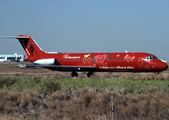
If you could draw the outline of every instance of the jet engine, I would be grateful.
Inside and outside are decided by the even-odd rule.
[[[43,65],[53,65],[57,64],[57,59],[53,58],[49,58],[47,59],[43,59],[35,60],[37,61],[33,62],[34,64]]]

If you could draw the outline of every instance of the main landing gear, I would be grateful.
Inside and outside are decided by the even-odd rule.
[[[71,74],[72,77],[78,77],[78,73],[75,71],[74,70]],[[93,76],[94,74],[94,72],[91,72],[91,71],[87,73],[87,77],[89,78]]]
[[[87,77],[89,77],[89,78],[93,76],[94,74],[94,73],[90,71],[90,72],[87,73]]]
[[[78,73],[75,71],[74,70],[71,74],[72,77],[78,77]]]

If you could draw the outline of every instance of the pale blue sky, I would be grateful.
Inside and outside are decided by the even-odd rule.
[[[130,52],[146,52],[151,53],[155,55],[159,58],[169,61],[169,1],[165,0],[159,1],[161,0],[50,0],[46,1],[42,0],[0,0],[0,36],[12,35],[13,36],[23,34],[30,34],[44,51],[53,52],[120,52],[124,52],[126,49]],[[9,53],[25,53],[19,43],[16,39],[8,39],[0,38],[0,54]]]

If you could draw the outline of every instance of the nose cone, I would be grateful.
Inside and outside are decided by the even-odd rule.
[[[168,68],[168,66],[165,62],[164,69],[165,70],[169,69]]]
[[[155,65],[156,67],[155,66],[156,70],[163,71],[167,69],[168,69],[168,65],[165,63],[161,61],[162,62],[159,62]]]

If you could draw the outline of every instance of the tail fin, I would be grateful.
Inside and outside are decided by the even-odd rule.
[[[28,57],[31,57],[42,54],[43,54],[47,53],[45,52],[40,48],[29,34],[24,34],[26,35],[20,35],[16,36],[16,39],[18,39],[26,53]]]

